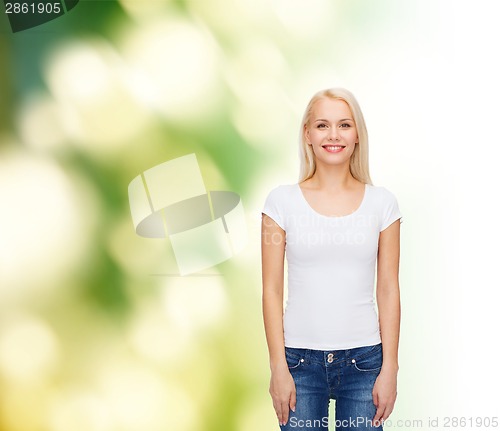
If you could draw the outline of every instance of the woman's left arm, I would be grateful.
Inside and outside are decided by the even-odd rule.
[[[373,421],[379,421],[386,420],[393,410],[397,394],[398,352],[401,310],[399,284],[400,235],[400,220],[398,219],[380,233],[377,263],[377,283],[376,294],[378,307],[380,330],[383,352],[383,365],[373,389],[373,401],[377,407],[377,411]]]

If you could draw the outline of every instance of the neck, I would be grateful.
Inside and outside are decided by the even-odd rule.
[[[340,166],[336,166],[317,164],[315,173],[310,180],[312,184],[321,189],[337,190],[349,188],[357,182],[350,172],[348,163]]]

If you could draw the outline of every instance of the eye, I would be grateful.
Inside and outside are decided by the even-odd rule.
[[[317,126],[318,129],[322,129],[327,127],[328,126],[324,123],[319,123]]]
[[[348,123],[343,123],[339,126],[342,128],[349,128],[352,126]]]

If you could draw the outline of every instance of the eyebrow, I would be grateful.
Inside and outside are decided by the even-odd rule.
[[[354,121],[354,120],[350,118],[346,118],[344,119],[340,119],[339,122],[346,121]],[[324,119],[316,119],[315,122],[321,121],[326,122],[328,122],[328,120]]]

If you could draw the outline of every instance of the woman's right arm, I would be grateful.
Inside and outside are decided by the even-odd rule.
[[[284,270],[285,240],[285,231],[272,219],[262,212],[262,234],[261,238],[262,256],[262,277],[263,287],[262,300],[263,314],[266,337],[269,353],[271,373],[271,379],[269,392],[273,400],[273,404],[280,424],[285,424],[288,420],[289,408],[295,411],[296,396],[295,385],[287,364],[285,356],[283,322]]]

